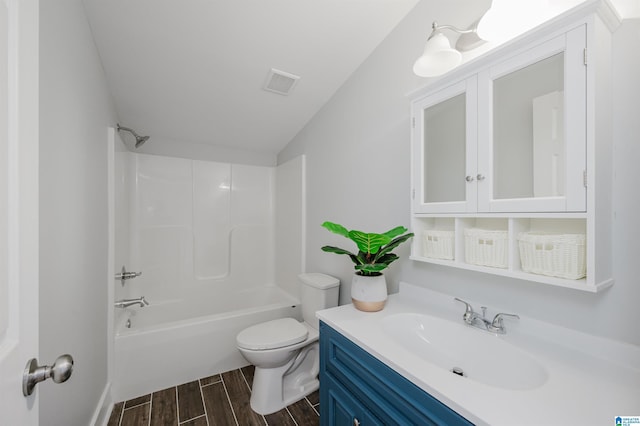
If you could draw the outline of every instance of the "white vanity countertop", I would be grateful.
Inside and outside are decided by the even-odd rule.
[[[401,283],[399,294],[390,295],[384,310],[373,313],[360,312],[350,305],[319,311],[317,317],[412,382],[475,424],[496,426],[503,425],[615,425],[615,416],[640,416],[640,347],[584,334],[522,316],[519,321],[505,320],[506,335],[496,336],[478,329],[477,333],[486,333],[488,338],[499,338],[524,350],[547,369],[548,375],[546,382],[537,388],[525,390],[503,389],[458,376],[423,359],[417,354],[396,343],[390,336],[381,330],[381,319],[399,313],[412,313],[425,314],[463,324],[464,306],[451,297],[409,284]],[[475,308],[481,305],[470,301]],[[496,313],[489,310],[488,317]]]

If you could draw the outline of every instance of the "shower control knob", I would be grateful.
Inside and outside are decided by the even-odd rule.
[[[50,378],[52,378],[55,383],[62,383],[68,380],[72,373],[74,362],[72,356],[68,354],[65,354],[58,357],[52,366],[39,366],[36,357],[28,361],[23,374],[22,390],[25,397],[31,395],[36,384]]]
[[[142,273],[142,272],[127,272],[125,266],[123,266],[120,273],[117,273],[114,278],[121,281],[121,285],[124,286],[125,280],[127,280],[135,278],[143,274]]]
[[[130,279],[135,278],[141,275],[143,273],[139,272],[137,273],[135,272],[126,272],[122,274],[118,274],[121,276],[119,277],[125,279]]]

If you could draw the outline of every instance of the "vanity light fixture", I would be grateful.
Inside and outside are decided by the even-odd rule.
[[[462,59],[461,52],[471,50],[486,42],[477,35],[477,28],[478,22],[475,22],[469,30],[462,30],[451,25],[439,25],[434,21],[432,25],[432,31],[427,40],[423,54],[415,61],[413,68],[414,73],[421,77],[434,77],[445,73],[459,65]],[[461,34],[457,41],[455,49],[451,47],[450,40],[441,32],[444,30],[450,30],[456,33]]]
[[[548,2],[544,1],[536,2],[533,6],[530,1],[518,0],[492,0],[491,6],[484,15],[477,26],[477,34],[485,40],[497,41],[510,39],[534,26],[534,24],[538,19],[538,15],[543,16],[543,12],[549,9]]]
[[[478,36],[485,40],[489,40],[493,42],[505,41],[513,38],[527,31],[559,14],[568,6],[568,1],[564,7],[562,2],[551,0],[492,0],[490,7],[478,23],[476,30]]]
[[[517,20],[511,19],[504,19],[504,16],[508,16],[507,13],[517,11],[517,7],[523,7],[518,2],[514,2],[516,7],[514,8],[509,8],[509,2],[498,0],[492,0],[490,7],[477,24],[476,29],[478,36],[486,40],[490,40],[494,41],[500,37],[504,30],[500,30],[500,26],[513,25],[517,25]],[[501,20],[501,13],[504,15]]]

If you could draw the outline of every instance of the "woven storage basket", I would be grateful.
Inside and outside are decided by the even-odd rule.
[[[454,232],[452,231],[430,229],[423,231],[423,252],[424,256],[429,258],[454,260]]]
[[[585,248],[586,238],[584,234],[550,234],[530,232],[522,232],[518,236],[521,263],[523,271],[538,274],[570,279],[579,279],[586,276],[586,269]]]
[[[464,230],[465,240],[465,259],[467,263],[471,264],[501,268],[507,268],[508,250],[508,235],[507,231],[499,230],[488,230],[476,228],[468,228]]]

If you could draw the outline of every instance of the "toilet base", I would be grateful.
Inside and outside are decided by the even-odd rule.
[[[265,381],[260,380],[258,375],[254,375],[250,403],[252,410],[261,415],[267,415],[278,411],[304,398],[308,395],[319,389],[319,380],[316,378],[305,384],[297,388],[284,389],[281,384],[277,390],[277,384],[269,385],[269,380]],[[259,373],[257,367],[255,373]]]
[[[318,372],[319,374],[318,346],[317,342],[309,347],[304,348],[299,355],[282,367],[274,368],[265,368],[255,367],[250,402],[250,406],[256,413],[264,415],[276,412],[295,402],[299,401],[311,393],[319,389]]]

